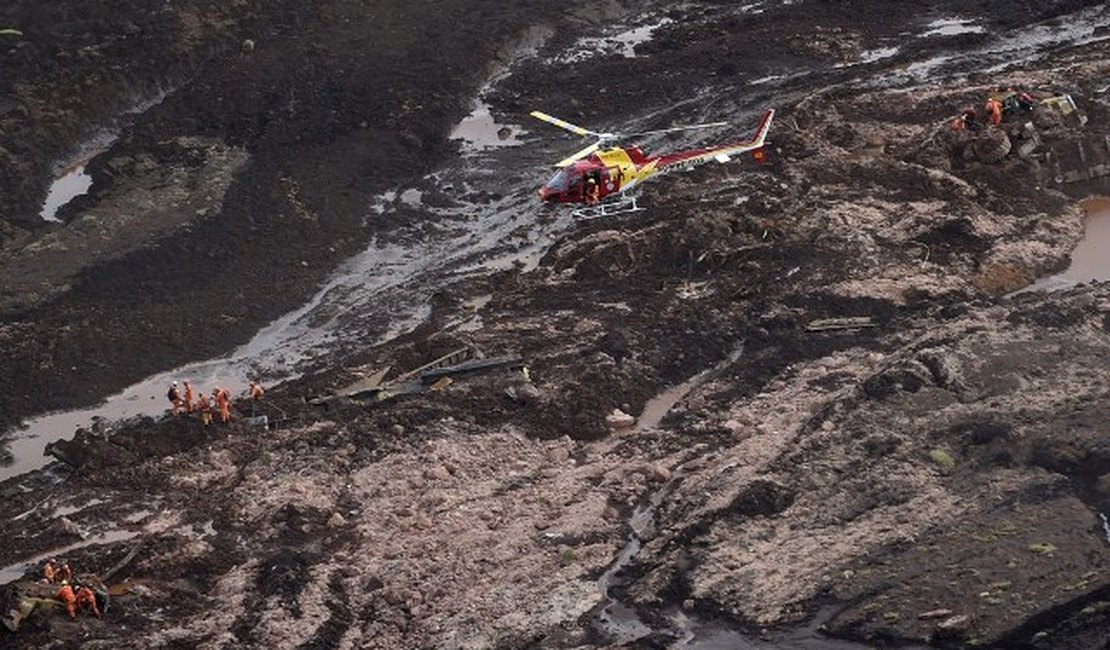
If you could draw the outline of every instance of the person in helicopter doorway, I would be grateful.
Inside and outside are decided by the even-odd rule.
[[[597,180],[594,176],[589,176],[586,181],[584,193],[585,203],[588,205],[597,205],[600,200],[600,186]]]

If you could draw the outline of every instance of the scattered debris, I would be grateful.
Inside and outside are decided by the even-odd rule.
[[[420,393],[428,389],[439,390],[447,388],[458,378],[499,368],[518,369],[525,368],[521,357],[509,356],[485,357],[476,349],[464,346],[421,366],[400,374],[385,382],[392,366],[388,366],[366,378],[345,386],[331,395],[314,398],[309,403],[326,408],[338,400],[348,401],[360,404],[379,402],[400,395]]]
[[[806,325],[806,330],[812,332],[820,331],[837,330],[855,329],[875,327],[876,325],[870,316],[861,316],[859,317],[847,317],[820,319],[812,321]]]

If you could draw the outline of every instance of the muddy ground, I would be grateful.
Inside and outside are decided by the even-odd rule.
[[[779,109],[767,162],[702,167],[647,184],[641,213],[565,226],[521,212],[520,231],[547,243],[536,265],[488,267],[435,291],[422,324],[379,347],[343,347],[312,362],[305,377],[271,389],[263,409],[281,424],[265,433],[238,423],[206,430],[190,418],[120,424],[107,442],[85,432],[68,448],[76,468],[57,466],[3,483],[4,565],[59,551],[84,570],[104,571],[138,545],[104,622],[38,616],[4,639],[5,647],[274,647],[325,648],[707,647],[719,633],[747,648],[821,615],[824,633],[868,647],[1104,648],[1110,646],[1110,540],[1099,515],[1110,513],[1110,454],[1105,435],[1110,288],[1090,284],[1059,294],[1005,295],[1064,265],[1083,228],[1077,200],[1102,188],[1056,186],[1042,164],[1012,159],[994,167],[966,161],[942,125],[962,107],[998,85],[1070,89],[1091,119],[1083,134],[1060,126],[1046,140],[1106,135],[1107,13],[1096,3],[854,3],[852,13],[832,3],[606,8],[606,19],[633,26],[669,19],[631,58],[612,53],[577,62],[563,55],[601,29],[592,15],[458,2],[456,7],[324,2],[313,12],[237,7],[189,41],[189,9],[173,10],[152,48],[188,70],[170,73],[151,56],[149,74],[186,80],[93,161],[94,190],[63,213],[67,226],[31,227],[13,215],[3,255],[6,419],[93,400],[161,368],[225,350],[304,297],[369,236],[401,244],[445,237],[430,204],[451,201],[445,170],[496,160],[514,171],[472,182],[471,203],[527,194],[574,141],[539,127],[522,148],[460,161],[445,136],[504,50],[542,15],[550,36],[489,89],[490,105],[513,122],[534,107],[592,126],[652,128],[713,118],[748,125],[768,105]],[[464,345],[525,358],[529,374],[504,369],[378,404],[320,409],[303,402],[377,368],[414,366]],[[42,143],[33,166],[3,182],[45,188],[49,165],[76,136],[20,126]],[[426,202],[363,220],[374,193],[409,183],[426,191]],[[956,14],[985,28],[948,36],[908,37],[907,14],[919,30]],[[658,422],[653,397],[711,368]],[[997,42],[1034,33],[1061,37],[1043,49],[998,51]],[[606,590],[599,588],[632,533],[643,543]],[[814,332],[814,320],[867,316],[869,327]],[[608,596],[631,608],[621,627],[598,624]],[[56,62],[59,81],[34,90],[51,106],[74,66]],[[612,410],[644,415],[639,427],[613,430]],[[26,83],[40,59],[25,53],[16,75]],[[655,498],[649,525],[632,513]],[[1061,33],[1068,26],[1091,26],[1087,37]],[[0,120],[47,119],[16,111]]]

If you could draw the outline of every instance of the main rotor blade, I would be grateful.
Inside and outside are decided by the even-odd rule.
[[[560,168],[568,166],[578,160],[591,154],[601,146],[596,142],[558,162],[555,166]]]
[[[600,137],[605,135],[597,132],[592,131],[539,111],[534,111],[529,114],[538,119],[567,130],[581,136],[592,135]]]
[[[729,122],[716,122],[714,123],[708,123],[685,126],[674,127],[670,128],[637,132],[623,132],[615,135],[622,137],[642,136],[653,135],[686,130],[700,129],[727,126]]]

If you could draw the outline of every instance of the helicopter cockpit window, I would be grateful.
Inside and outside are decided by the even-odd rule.
[[[569,176],[565,170],[559,172],[546,183],[545,187],[552,191],[561,192],[565,191],[569,184]]]

